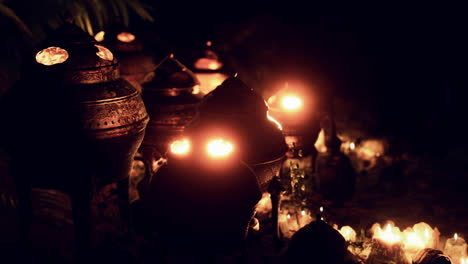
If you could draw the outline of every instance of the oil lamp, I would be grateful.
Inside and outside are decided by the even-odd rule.
[[[156,223],[154,227],[162,241],[172,249],[178,248],[199,253],[214,254],[238,249],[245,236],[256,205],[267,188],[270,181],[277,172],[287,149],[284,139],[277,125],[267,118],[267,105],[261,97],[237,78],[229,78],[217,88],[204,97],[198,108],[198,113],[186,127],[183,133],[168,146],[167,164],[159,170],[151,185],[151,196],[147,202],[148,210],[153,213],[152,221]],[[170,216],[165,218],[161,213]]]
[[[154,77],[152,81],[143,85],[143,99],[147,108],[150,118],[145,137],[139,152],[142,154],[147,173],[146,181],[151,179],[153,173],[160,167],[161,163],[157,164],[164,155],[172,141],[178,137],[182,132],[187,123],[191,121],[196,112],[196,107],[200,100],[192,92],[199,86],[199,82],[193,73],[185,66],[175,58],[173,54],[170,54],[158,65],[154,72]],[[185,150],[189,145],[188,141],[182,141],[172,146],[172,150],[177,151]],[[141,186],[145,185],[144,181]]]
[[[150,81],[153,77],[156,64],[151,52],[147,49],[145,47],[140,38],[134,33],[127,28],[118,24],[115,24],[104,31],[100,31],[95,35],[95,39],[110,49],[116,56],[120,63],[120,68],[121,76],[128,81],[134,86],[141,91],[141,85]]]
[[[316,153],[315,144],[320,131],[320,123],[322,112],[321,100],[310,91],[298,84],[289,85],[289,83],[285,83],[285,86],[267,100],[270,107],[269,114],[283,125],[283,133],[290,149],[289,156],[296,156],[300,155],[305,156],[311,154]]]
[[[199,89],[194,91],[194,94],[199,94],[203,96],[207,94],[213,90],[223,82],[229,75],[225,71],[225,67],[224,63],[220,59],[220,57],[213,49],[211,41],[207,41],[205,48],[200,56],[195,59],[193,66],[194,72],[200,82],[200,86]]]
[[[90,249],[91,233],[95,226],[91,222],[91,210],[92,200],[98,195],[108,195],[101,193],[105,186],[116,186],[117,202],[122,223],[129,228],[128,179],[134,155],[143,138],[148,116],[140,93],[131,85],[120,77],[117,60],[107,48],[99,44],[90,36],[75,25],[65,24],[59,28],[42,49],[37,52],[28,73],[22,81],[18,100],[16,114],[29,118],[28,122],[16,121],[12,124],[13,138],[18,139],[13,148],[15,169],[22,207],[28,209],[28,188],[32,186],[46,190],[58,190],[69,195],[71,199],[76,241],[82,257]],[[27,211],[23,211],[23,216],[31,216]],[[64,203],[59,198],[56,203]],[[26,161],[29,166],[23,166]],[[52,194],[48,199],[54,199]]]

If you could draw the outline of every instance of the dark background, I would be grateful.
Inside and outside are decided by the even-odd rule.
[[[313,84],[318,84],[321,91],[348,98],[370,109],[379,121],[374,132],[394,136],[418,153],[430,152],[443,155],[448,146],[453,147],[463,143],[464,103],[464,90],[466,86],[467,22],[462,6],[417,4],[372,6],[368,4],[326,5],[314,3],[298,3],[289,1],[278,3],[256,3],[229,1],[214,3],[159,1],[150,3],[154,6],[155,26],[166,46],[184,61],[184,55],[198,45],[202,45],[207,40],[212,40],[215,46],[229,57],[233,57],[236,70],[254,88],[264,89],[275,80],[285,79],[292,74]]]

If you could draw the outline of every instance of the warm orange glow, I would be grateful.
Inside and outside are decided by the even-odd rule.
[[[49,47],[38,52],[35,57],[37,62],[47,66],[49,66],[65,62],[68,59],[69,55],[67,51],[66,50],[59,47]]]
[[[195,62],[194,66],[196,69],[205,70],[219,70],[223,65],[223,63],[216,59],[210,58],[200,58]]]
[[[351,142],[349,145],[350,150],[354,150],[356,146],[354,142]]]
[[[380,224],[374,224],[372,227],[373,234],[373,238],[379,239],[380,240],[388,244],[393,244],[398,243],[402,241],[402,235],[400,229],[392,224],[387,224],[384,229],[381,229],[381,228]]]
[[[200,88],[201,93],[206,94],[207,94],[218,87],[217,86],[221,85],[223,81],[227,79],[228,75],[221,73],[197,73],[195,74],[200,83]]]
[[[272,211],[271,196],[269,193],[266,192],[262,194],[262,196],[261,200],[257,203],[256,208],[256,212],[259,214],[267,214]]]
[[[97,57],[98,56],[102,59],[112,61],[114,57],[111,51],[105,47],[100,45],[96,45],[94,46],[98,48],[98,52],[96,52]]]
[[[187,139],[183,139],[181,140],[177,140],[173,142],[170,146],[170,149],[172,153],[179,155],[185,155],[188,153],[189,153],[191,147],[190,145],[190,141]]]
[[[128,43],[134,41],[136,39],[135,35],[132,34],[128,32],[122,32],[117,35],[117,38],[119,41]]]
[[[281,123],[279,122],[269,114],[268,110],[267,112],[267,119],[277,125],[277,126],[279,130],[283,130]]]
[[[223,139],[215,139],[210,141],[207,145],[207,149],[208,153],[211,157],[217,158],[221,158],[226,157],[232,153],[234,149],[233,144],[230,142]]]
[[[323,213],[324,209],[322,205],[319,209],[320,212]]]
[[[299,110],[302,107],[303,103],[301,98],[297,96],[293,95],[286,95],[288,96],[284,96],[281,101],[281,106],[286,110],[291,111],[295,111]]]
[[[460,258],[460,264],[468,264],[468,258],[462,258],[464,257]]]
[[[343,226],[339,231],[341,235],[345,238],[346,241],[350,241],[352,242],[356,241],[356,237],[357,235],[354,229],[349,226]]]
[[[97,42],[101,42],[103,41],[105,37],[105,32],[103,31],[101,31],[97,33],[94,37]]]
[[[193,88],[192,94],[199,94],[200,92],[200,85],[195,85]]]
[[[454,240],[456,243],[458,239],[458,235],[456,232],[454,235]]]
[[[385,149],[383,141],[376,139],[369,139],[371,140],[366,140],[361,143],[359,147],[360,148],[356,148],[356,152],[359,158],[362,159],[370,160],[383,154]]]
[[[314,145],[318,152],[323,153],[327,152],[327,148],[325,144],[325,134],[323,129],[321,129],[318,136],[316,141]]]

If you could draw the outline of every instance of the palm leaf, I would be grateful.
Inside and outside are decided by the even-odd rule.
[[[120,13],[122,19],[122,23],[126,26],[130,25],[129,24],[129,16],[128,9],[126,5],[125,0],[115,0],[116,3],[119,9],[119,13]]]
[[[4,16],[9,18],[14,21],[18,29],[23,33],[29,38],[32,38],[33,34],[32,33],[29,29],[27,25],[17,16],[13,10],[3,4],[0,3],[0,14]]]
[[[132,0],[127,0],[127,3],[130,8],[139,16],[143,19],[148,21],[150,22],[154,22],[154,19],[147,10],[152,10],[152,8],[150,6],[143,4],[138,1]]]

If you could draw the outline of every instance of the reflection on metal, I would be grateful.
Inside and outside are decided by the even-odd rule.
[[[97,42],[102,42],[104,40],[105,36],[105,31],[101,31],[97,33],[94,37]]]
[[[68,59],[69,55],[67,51],[66,50],[59,47],[49,47],[47,48],[42,50],[37,53],[35,58],[37,62],[47,66],[49,66],[65,62]]]
[[[115,58],[114,57],[111,51],[105,47],[100,45],[97,45],[96,43],[95,47],[98,48],[98,52],[96,52],[96,55],[105,60],[111,61]]]
[[[128,43],[134,41],[136,39],[135,35],[132,34],[128,32],[122,32],[117,35],[117,39],[120,41]]]

